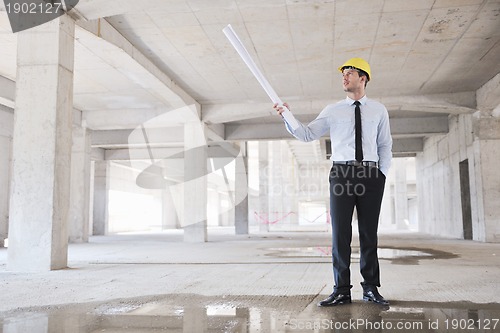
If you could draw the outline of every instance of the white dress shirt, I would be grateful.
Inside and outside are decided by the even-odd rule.
[[[318,139],[330,130],[332,161],[350,161],[355,160],[355,108],[354,101],[348,97],[335,104],[327,105],[318,116],[318,117],[307,125],[298,122],[290,111],[285,110],[282,114],[287,129],[293,136],[302,141],[308,142]],[[371,161],[378,162],[380,171],[386,176],[391,163],[392,155],[392,139],[390,131],[388,112],[384,105],[376,101],[369,99],[365,96],[359,100],[360,104],[362,125],[362,141],[364,161]]]

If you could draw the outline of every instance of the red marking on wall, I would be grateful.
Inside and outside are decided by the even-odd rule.
[[[256,219],[259,224],[267,224],[271,225],[276,224],[281,222],[291,215],[298,214],[292,211],[287,213],[282,212],[266,213],[261,213],[254,210],[254,215]],[[311,220],[303,217],[299,217],[309,223],[314,223],[321,218],[326,214],[326,223],[331,224],[330,211],[326,211],[315,218]]]
[[[327,255],[331,255],[331,249],[333,248],[329,247],[316,247],[316,251],[317,250],[322,253],[320,254]]]
[[[297,214],[294,212],[290,212],[283,215],[283,213],[275,212],[274,215],[280,215],[277,217],[272,218],[271,219],[270,214],[264,213],[258,213],[254,210],[254,214],[256,217],[258,222],[262,224],[276,224],[282,221],[283,220],[287,217],[293,214]]]

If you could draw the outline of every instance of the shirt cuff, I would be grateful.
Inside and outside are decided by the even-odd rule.
[[[288,109],[285,109],[285,110],[281,115],[283,118],[293,131],[294,131],[299,127],[299,123],[298,122],[293,115]]]

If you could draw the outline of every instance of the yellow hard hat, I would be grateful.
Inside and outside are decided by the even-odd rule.
[[[368,76],[368,82],[371,78],[371,71],[370,66],[367,61],[361,58],[352,58],[347,61],[341,66],[337,69],[341,72],[343,72],[343,69],[347,67],[353,67],[360,70],[364,71]]]

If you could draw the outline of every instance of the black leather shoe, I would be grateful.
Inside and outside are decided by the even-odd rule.
[[[340,305],[347,304],[351,303],[351,298],[350,294],[334,293],[332,293],[329,297],[324,300],[319,302],[318,306],[322,307],[335,306]]]
[[[363,293],[363,299],[364,301],[373,302],[380,305],[387,306],[389,305],[389,301],[385,300],[383,296],[379,294],[378,290],[374,289],[372,290],[365,290]]]

